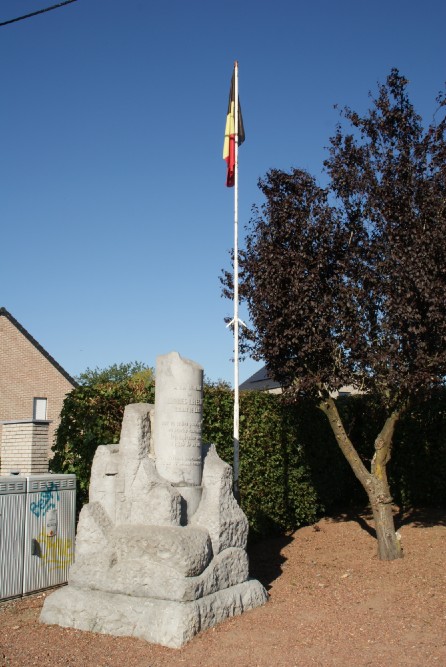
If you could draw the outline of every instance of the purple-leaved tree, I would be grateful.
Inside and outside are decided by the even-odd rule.
[[[377,533],[379,558],[386,560],[398,559],[403,553],[394,526],[391,495],[385,469],[391,454],[393,432],[400,417],[413,400],[445,382],[446,370],[446,105],[444,93],[438,97],[436,120],[425,130],[407,95],[408,81],[393,69],[364,117],[347,108],[330,142],[329,156],[325,163],[330,185],[321,189],[313,177],[298,168],[288,172],[272,169],[258,183],[265,200],[261,208],[255,208],[247,233],[245,250],[240,253],[240,295],[249,309],[251,325],[242,342],[242,350],[266,362],[271,375],[282,383],[290,400],[298,400],[301,395],[311,396],[328,418],[339,446],[369,498]],[[364,464],[347,434],[331,394],[345,384],[353,384],[359,389],[373,394],[384,406],[387,417],[376,437],[370,469]],[[232,277],[226,271],[222,279],[225,295],[232,296]]]

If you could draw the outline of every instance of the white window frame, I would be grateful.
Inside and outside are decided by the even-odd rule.
[[[33,397],[33,419],[39,421],[47,421],[47,397]]]

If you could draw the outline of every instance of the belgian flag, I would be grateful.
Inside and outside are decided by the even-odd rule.
[[[235,138],[236,134],[235,119],[235,68],[234,70],[231,81],[224,140],[223,153],[223,158],[227,164],[227,172],[226,187],[233,187],[235,180]],[[238,101],[238,147],[245,141],[245,135],[242,114],[239,99]]]

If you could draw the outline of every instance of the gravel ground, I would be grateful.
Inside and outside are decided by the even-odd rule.
[[[265,606],[229,620],[201,634],[182,649],[172,650],[129,638],[118,638],[39,624],[38,620],[44,593],[0,604],[0,667],[59,667],[156,667],[160,666],[259,667],[283,666],[360,667],[446,666],[446,516],[438,511],[419,511],[405,515],[397,515],[405,556],[402,560],[381,563],[376,556],[376,547],[368,514],[352,513],[324,519],[313,526],[300,529],[290,536],[262,542],[251,549],[251,571],[268,589],[271,598]]]

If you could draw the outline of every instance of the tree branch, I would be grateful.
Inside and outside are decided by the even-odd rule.
[[[370,490],[372,482],[371,476],[362,461],[347,434],[341,420],[335,401],[330,396],[320,402],[318,406],[328,419],[338,444],[340,448],[350,465],[354,473],[366,491]]]

